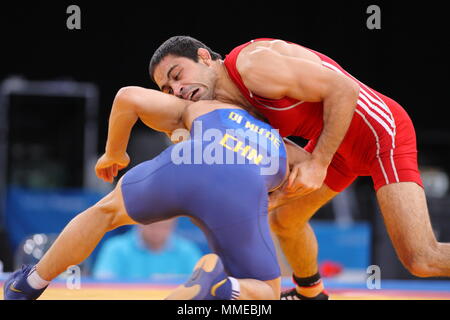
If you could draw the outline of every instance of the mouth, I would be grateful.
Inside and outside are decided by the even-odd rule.
[[[199,91],[199,88],[198,88],[194,90],[193,90],[190,95],[189,98],[189,100],[193,101],[197,101],[199,99],[196,99],[196,95]]]

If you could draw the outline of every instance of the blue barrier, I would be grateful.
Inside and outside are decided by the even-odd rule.
[[[100,200],[105,195],[100,193],[79,189],[47,190],[39,190],[14,187],[10,187],[7,192],[6,203],[6,214],[5,219],[8,237],[12,252],[16,252],[20,243],[27,237],[31,235],[40,233],[49,234],[59,234],[71,219]],[[94,260],[99,249],[105,240],[112,236],[125,232],[129,227],[125,226],[107,233],[91,256]]]
[[[78,214],[94,204],[102,198],[105,194],[79,189],[57,190],[34,190],[15,187],[10,187],[7,194],[6,226],[11,247],[14,251],[23,239],[33,234],[39,233],[54,234],[60,233],[67,223]],[[319,243],[319,263],[329,260],[340,263],[343,267],[355,269],[367,268],[370,263],[370,225],[366,223],[356,223],[346,226],[340,226],[332,221],[314,221],[311,223]],[[181,217],[176,228],[177,233],[195,242],[204,253],[210,252],[206,239],[200,229],[192,223],[188,217]],[[94,259],[103,242],[110,237],[127,231],[130,227],[122,227],[107,233],[91,257]]]
[[[333,221],[312,221],[311,225],[316,235],[319,246],[319,253],[318,257],[319,263],[327,261],[339,262],[343,267],[351,269],[365,269],[370,265],[371,255],[371,230],[369,222],[362,222],[352,223],[348,225],[341,225],[337,224]]]

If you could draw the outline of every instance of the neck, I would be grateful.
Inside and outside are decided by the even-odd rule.
[[[235,84],[230,77],[222,60],[218,60],[217,69],[218,78],[215,89],[215,99],[226,103],[233,104],[247,108],[252,108],[252,106],[247,100],[243,94],[241,93],[239,89]]]
[[[218,78],[215,89],[215,99],[225,103],[231,104],[243,108],[255,117],[263,121],[268,122],[261,112],[248,101],[238,88],[230,77],[222,60],[217,63],[217,70]]]

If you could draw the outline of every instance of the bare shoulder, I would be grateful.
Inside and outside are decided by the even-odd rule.
[[[281,40],[271,40],[269,41],[255,41],[242,50],[237,59],[236,66],[244,84],[252,93],[266,98],[275,99],[279,99],[288,95],[292,90],[293,83],[292,79],[296,76],[296,72],[303,69],[304,65],[312,64],[321,65],[321,58],[311,51],[297,44],[291,43]]]
[[[185,125],[189,128],[194,120],[199,117],[203,115],[211,112],[218,109],[243,109],[237,106],[217,101],[218,100],[201,100],[191,104],[185,108],[183,115],[183,121]]]
[[[275,39],[276,40],[264,41],[257,41],[250,44],[239,53],[236,63],[236,67],[241,75],[252,68],[256,67],[260,64],[265,64],[267,59],[271,59],[275,56],[281,56],[294,57],[307,60],[312,62],[321,63],[320,57],[306,48],[294,43],[289,43],[283,40]]]

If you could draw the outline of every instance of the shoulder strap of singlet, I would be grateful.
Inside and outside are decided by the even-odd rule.
[[[253,94],[248,90],[243,81],[238,71],[236,66],[237,58],[240,52],[246,47],[250,44],[257,41],[265,41],[276,40],[271,38],[257,38],[241,45],[236,47],[227,54],[225,58],[224,63],[229,75],[235,83],[239,88],[241,92],[245,95],[247,99],[253,98]]]
[[[266,107],[261,101],[270,102],[274,102],[278,105],[274,105],[268,108],[277,108],[281,109],[286,108],[286,104],[290,108],[294,104],[298,104],[299,102],[297,99],[286,97],[282,99],[275,100],[257,96],[252,93],[245,85],[238,71],[236,66],[237,58],[240,52],[251,43],[259,41],[266,41],[277,40],[272,38],[259,38],[250,41],[239,46],[235,48],[225,57],[224,64],[229,75],[233,82],[234,82],[241,92],[250,103],[259,103]],[[279,101],[283,101],[284,107],[283,105],[279,105]]]
[[[244,94],[247,100],[249,100],[252,98],[252,94],[246,87],[238,71],[236,66],[237,58],[242,49],[249,45],[249,44],[253,42],[250,41],[239,46],[235,48],[228,54],[226,56],[224,60],[224,64],[228,73],[230,77],[233,81],[238,87],[242,94]]]

